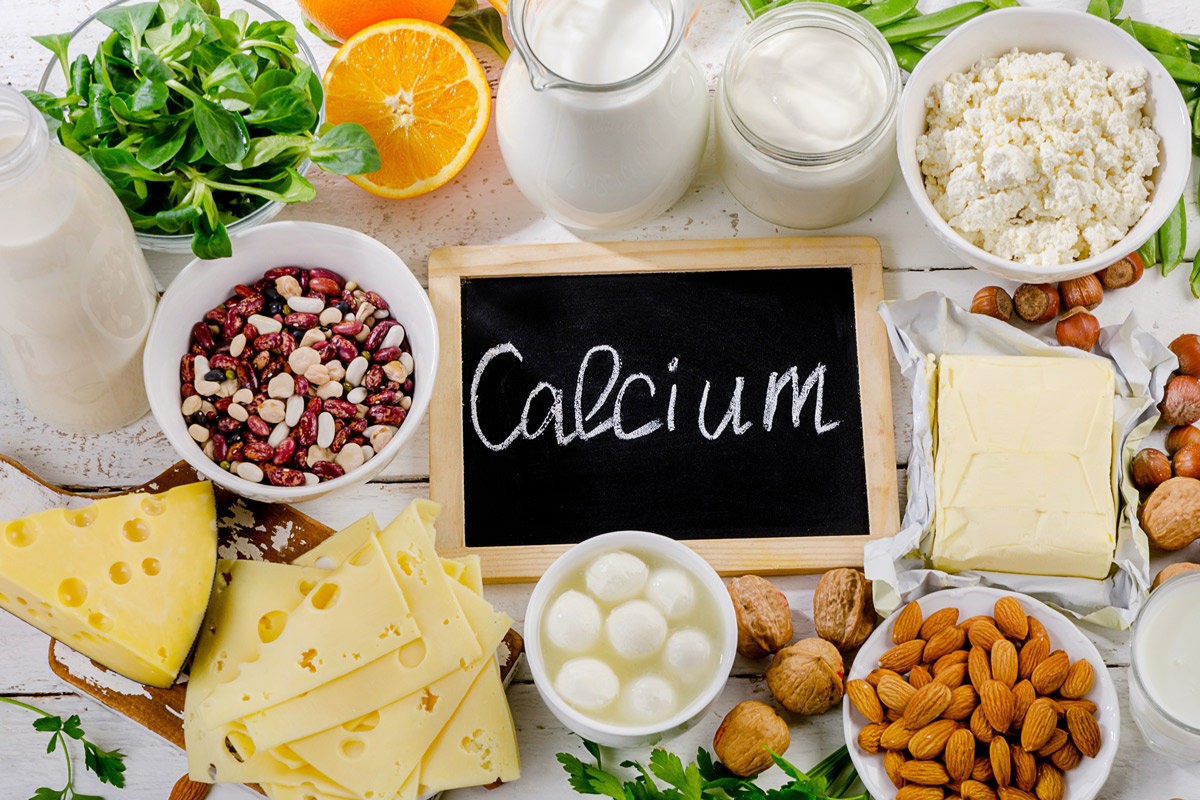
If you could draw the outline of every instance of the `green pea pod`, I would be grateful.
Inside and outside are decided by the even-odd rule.
[[[1194,99],[1188,102],[1188,108],[1191,113],[1193,122],[1193,137],[1200,140],[1200,99]]]
[[[1120,14],[1123,9],[1124,0],[1109,0],[1110,16],[1110,20],[1113,19]]]
[[[946,36],[929,36],[911,40],[903,43],[917,48],[923,51],[927,52],[932,49],[943,41]]]
[[[1190,102],[1192,100],[1200,97],[1200,85],[1188,84],[1183,84],[1178,87],[1185,100]]]
[[[1087,9],[1087,13],[1100,17],[1106,20],[1111,20],[1113,17],[1113,13],[1110,8],[1108,0],[1090,0]]]
[[[1200,262],[1196,262],[1194,265],[1190,280],[1191,290],[1195,298],[1200,299]]]
[[[890,45],[899,65],[903,70],[912,73],[921,59],[925,55],[925,51],[904,43],[893,43]]]
[[[1132,36],[1137,37],[1130,18],[1125,18],[1121,20],[1116,20],[1115,17],[1112,21]]]
[[[1152,53],[1166,68],[1171,77],[1178,81],[1195,84],[1200,84],[1200,65],[1187,60],[1159,52]]]
[[[1161,258],[1159,247],[1159,236],[1157,230],[1137,251],[1143,262],[1146,267],[1152,267],[1160,262]]]
[[[1019,0],[983,0],[993,9],[998,9],[1016,7],[1020,6]]]
[[[1166,276],[1182,263],[1186,244],[1186,213],[1184,199],[1182,195],[1175,208],[1159,231],[1159,245],[1162,261],[1162,276]]]
[[[931,14],[927,14],[882,28],[881,32],[889,43],[905,42],[912,39],[930,35],[965,22],[989,10],[987,3],[974,0],[970,2],[965,2]]]
[[[1187,61],[1191,60],[1186,43],[1174,33],[1164,28],[1147,23],[1132,21],[1135,38],[1145,47],[1153,52],[1169,55]]]
[[[883,0],[885,1],[876,5],[869,6],[859,13],[861,17],[876,27],[880,28],[903,19],[917,7],[917,0]]]

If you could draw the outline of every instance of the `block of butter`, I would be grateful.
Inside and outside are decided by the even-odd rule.
[[[938,378],[935,473],[936,505],[932,558],[935,568],[949,571],[976,570],[1100,579],[1109,573],[1115,541],[1116,514],[1112,483],[1114,376],[1109,362],[1094,359],[947,355],[940,360]]]

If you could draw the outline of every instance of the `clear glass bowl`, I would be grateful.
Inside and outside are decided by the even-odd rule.
[[[111,8],[137,4],[146,0],[116,0],[81,22],[72,32],[70,54],[72,58],[82,53],[92,56],[101,42],[111,33],[111,29],[98,21],[97,16],[100,12]],[[191,254],[192,234],[154,234],[137,231],[136,235],[140,245],[147,250],[178,254]],[[267,201],[249,214],[225,225],[229,234],[233,235],[271,220],[287,205],[278,201]],[[258,0],[220,0],[222,16],[239,9],[246,11],[252,20],[259,21],[269,20],[286,21],[283,17]],[[65,79],[56,59],[51,58],[43,74],[37,91],[61,94],[66,88]],[[319,75],[319,68],[313,54],[297,30],[296,42],[299,58]],[[299,174],[304,175],[312,162],[305,158],[296,168]],[[318,110],[318,127],[324,120],[324,104]]]

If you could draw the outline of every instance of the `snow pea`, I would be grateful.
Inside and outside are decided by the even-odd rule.
[[[1162,275],[1166,276],[1182,263],[1186,244],[1186,213],[1184,199],[1182,195],[1177,204],[1164,224],[1159,231],[1159,247],[1162,260]]]
[[[905,42],[907,44],[927,52],[944,40],[945,36],[927,36]]]
[[[885,26],[903,19],[911,12],[916,9],[917,0],[884,0],[884,2],[870,6],[859,13],[862,18],[878,28]]]
[[[1146,266],[1153,266],[1159,263],[1161,259],[1159,244],[1159,232],[1156,231],[1137,251]]]
[[[1171,77],[1178,81],[1196,84],[1200,84],[1200,65],[1187,60],[1159,52],[1152,53],[1166,68]]]
[[[889,43],[905,42],[911,39],[930,35],[965,22],[989,10],[990,6],[986,3],[975,0],[969,2],[965,2],[931,14],[927,14],[884,27],[881,32]]]
[[[1135,37],[1142,45],[1153,52],[1169,55],[1187,61],[1191,60],[1187,45],[1179,36],[1164,28],[1147,23],[1132,21]]]
[[[914,71],[921,58],[925,55],[925,51],[904,43],[897,42],[890,45],[900,67],[904,70],[910,73]]]

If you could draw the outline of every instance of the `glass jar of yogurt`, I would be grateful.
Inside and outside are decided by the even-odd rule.
[[[707,83],[683,38],[691,13],[691,0],[513,0],[507,17],[515,46],[503,72],[498,91],[496,115],[499,145],[514,182],[530,202],[552,219],[578,230],[630,227],[662,214],[683,195],[696,173],[707,142],[709,113]]]
[[[888,44],[879,31],[855,13],[828,3],[789,3],[758,18],[739,35],[728,54],[717,91],[714,108],[718,167],[725,185],[746,208],[763,219],[782,226],[807,229],[828,227],[846,222],[872,207],[885,192],[896,170],[895,119],[901,89],[899,68]]]

